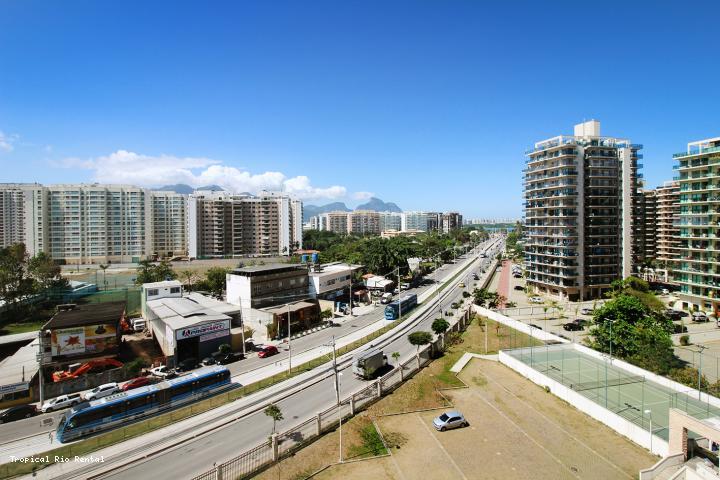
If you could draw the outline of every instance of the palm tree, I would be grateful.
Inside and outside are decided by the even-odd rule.
[[[183,278],[185,278],[187,285],[188,290],[190,290],[192,285],[194,282],[193,281],[196,277],[196,275],[194,271],[190,270],[184,270],[180,272]]]
[[[110,265],[104,264],[100,264],[99,267],[103,272],[103,284],[105,288],[106,290],[107,288],[106,275],[106,271],[109,266]]]

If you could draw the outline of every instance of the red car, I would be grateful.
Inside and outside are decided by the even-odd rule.
[[[149,377],[137,377],[125,383],[121,386],[121,391],[126,391],[145,386],[149,385],[153,383]]]
[[[278,349],[274,346],[273,345],[269,345],[264,347],[263,347],[258,354],[259,359],[260,358],[265,358],[279,353]]]

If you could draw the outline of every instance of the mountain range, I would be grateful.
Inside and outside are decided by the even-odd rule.
[[[319,206],[307,204],[303,206],[303,221],[306,222],[312,217],[324,213],[335,211],[340,211],[349,212],[353,210],[349,208],[342,202],[334,202],[325,205]],[[396,204],[392,202],[385,202],[382,200],[375,197],[371,197],[368,202],[357,206],[354,210],[366,210],[382,212],[402,212],[402,209]]]
[[[169,191],[177,193],[182,194],[188,195],[192,193],[196,190],[224,191],[222,187],[215,185],[211,185],[195,188],[185,184],[177,184],[173,185],[167,185],[153,190],[160,191]]]

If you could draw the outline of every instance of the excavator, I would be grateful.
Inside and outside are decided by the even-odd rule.
[[[123,366],[123,363],[117,360],[110,358],[93,360],[83,363],[80,367],[71,371],[59,371],[53,372],[52,377],[54,382],[59,382],[76,378],[90,372],[95,369],[105,369],[108,367],[118,368]]]

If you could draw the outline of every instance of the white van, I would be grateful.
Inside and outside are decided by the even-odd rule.
[[[131,320],[132,324],[131,322],[132,327],[135,332],[141,332],[145,330],[146,326],[146,320],[143,318],[136,318]]]
[[[391,302],[392,300],[392,295],[390,292],[386,292],[381,296],[381,300],[380,300],[382,304],[387,304]]]

